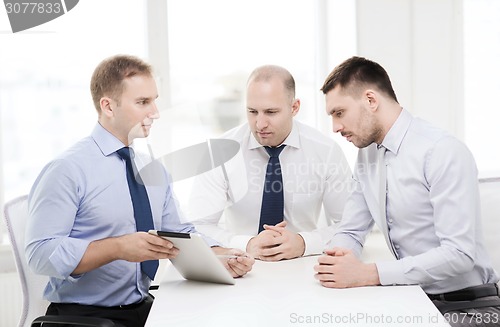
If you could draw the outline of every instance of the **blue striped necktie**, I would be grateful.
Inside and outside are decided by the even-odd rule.
[[[134,170],[134,164],[131,158],[131,151],[134,152],[128,147],[124,147],[116,151],[118,154],[126,163],[127,180],[133,206],[134,216],[136,223],[136,227],[137,231],[148,231],[154,228],[152,214],[149,200],[146,189],[139,174],[135,177]],[[141,270],[152,280],[153,280],[159,265],[158,260],[141,261]]]
[[[266,146],[265,148],[270,157],[267,166],[263,194],[259,226],[259,233],[264,229],[263,224],[271,225],[275,225],[284,220],[284,204],[283,185],[281,169],[279,158],[280,153],[284,149],[285,145],[282,145],[278,147],[270,147]]]

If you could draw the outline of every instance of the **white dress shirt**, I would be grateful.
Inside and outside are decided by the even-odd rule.
[[[357,185],[346,205],[342,222],[329,245],[353,248],[359,256],[366,236],[375,222],[381,230],[398,261],[376,262],[381,284],[418,284],[429,294],[443,293],[481,284],[498,281],[483,244],[481,225],[477,170],[473,156],[464,144],[452,136],[403,110],[381,144],[386,149],[385,162],[387,167],[386,212],[387,218],[382,217],[383,213],[378,205],[384,201],[380,198],[376,143],[359,150],[354,176]]]
[[[352,187],[352,173],[343,153],[338,145],[333,140],[316,130],[295,120],[292,130],[284,142],[286,146],[279,156],[281,166],[284,189],[284,218],[287,223],[287,228],[294,232],[299,232],[305,242],[305,255],[321,253],[334,230],[336,224],[340,221],[345,202]],[[258,234],[263,188],[269,156],[262,145],[257,142],[246,123],[225,133],[221,138],[230,139],[240,142],[240,152],[223,166],[201,175],[195,180],[191,197],[185,212],[199,231],[227,246],[245,250],[249,240]],[[322,205],[326,221],[320,222]]]

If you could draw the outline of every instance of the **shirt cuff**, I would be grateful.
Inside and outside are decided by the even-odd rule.
[[[398,260],[399,261],[390,261],[380,262],[376,263],[377,271],[378,269],[379,278],[381,285],[404,285],[409,284],[405,277],[404,270],[402,262]]]
[[[91,241],[87,240],[78,239],[72,238],[66,238],[57,246],[55,250],[49,258],[50,262],[54,268],[58,275],[57,277],[64,279],[68,279],[72,281],[76,280],[83,275],[80,275],[71,277],[70,275],[75,269],[78,265],[83,257]]]
[[[312,232],[299,232],[298,234],[303,238],[305,247],[303,255],[304,256],[320,254],[322,253],[325,247],[325,245],[322,240],[320,236],[316,233]]]
[[[232,237],[229,244],[230,247],[233,248],[239,249],[246,252],[246,248],[248,243],[253,236],[243,235],[238,235],[233,237]]]

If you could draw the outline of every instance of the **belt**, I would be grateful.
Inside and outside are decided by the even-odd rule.
[[[490,283],[488,284],[484,284],[446,293],[436,294],[427,294],[431,300],[450,301],[469,301],[484,297],[490,296],[494,296],[499,295],[498,285],[494,283]]]
[[[140,302],[135,303],[126,305],[122,305],[114,307],[111,307],[111,309],[134,309],[139,307],[147,303],[152,303],[154,300],[154,296],[150,294],[148,294],[148,295],[145,299]]]
[[[59,307],[83,307],[92,308],[100,310],[119,310],[134,309],[139,307],[144,304],[147,300],[143,300],[143,301],[127,305],[111,306],[110,307],[104,306],[88,305],[76,303],[52,303],[52,305]]]
[[[122,305],[113,307],[109,307],[109,309],[123,309],[127,310],[130,309],[134,309],[143,305],[145,301],[140,301],[142,302],[132,303],[134,304]]]

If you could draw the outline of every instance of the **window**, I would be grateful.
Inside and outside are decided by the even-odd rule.
[[[500,80],[498,76],[500,69],[500,20],[500,2],[493,0],[464,0],[464,15],[465,77],[464,85],[465,93],[465,141],[475,156],[481,176],[500,176],[500,152],[497,144],[500,139],[500,109],[494,96],[500,88]]]
[[[129,0],[108,0],[106,1],[80,1],[74,9],[57,19],[24,32],[12,34],[6,17],[0,17],[0,29],[7,32],[0,33],[0,126],[1,157],[0,173],[2,173],[0,194],[5,202],[22,194],[28,193],[36,177],[45,164],[78,140],[88,135],[96,122],[97,117],[92,102],[89,89],[90,78],[94,68],[103,58],[118,53],[126,53],[144,57],[147,53],[147,42],[145,1]]]

